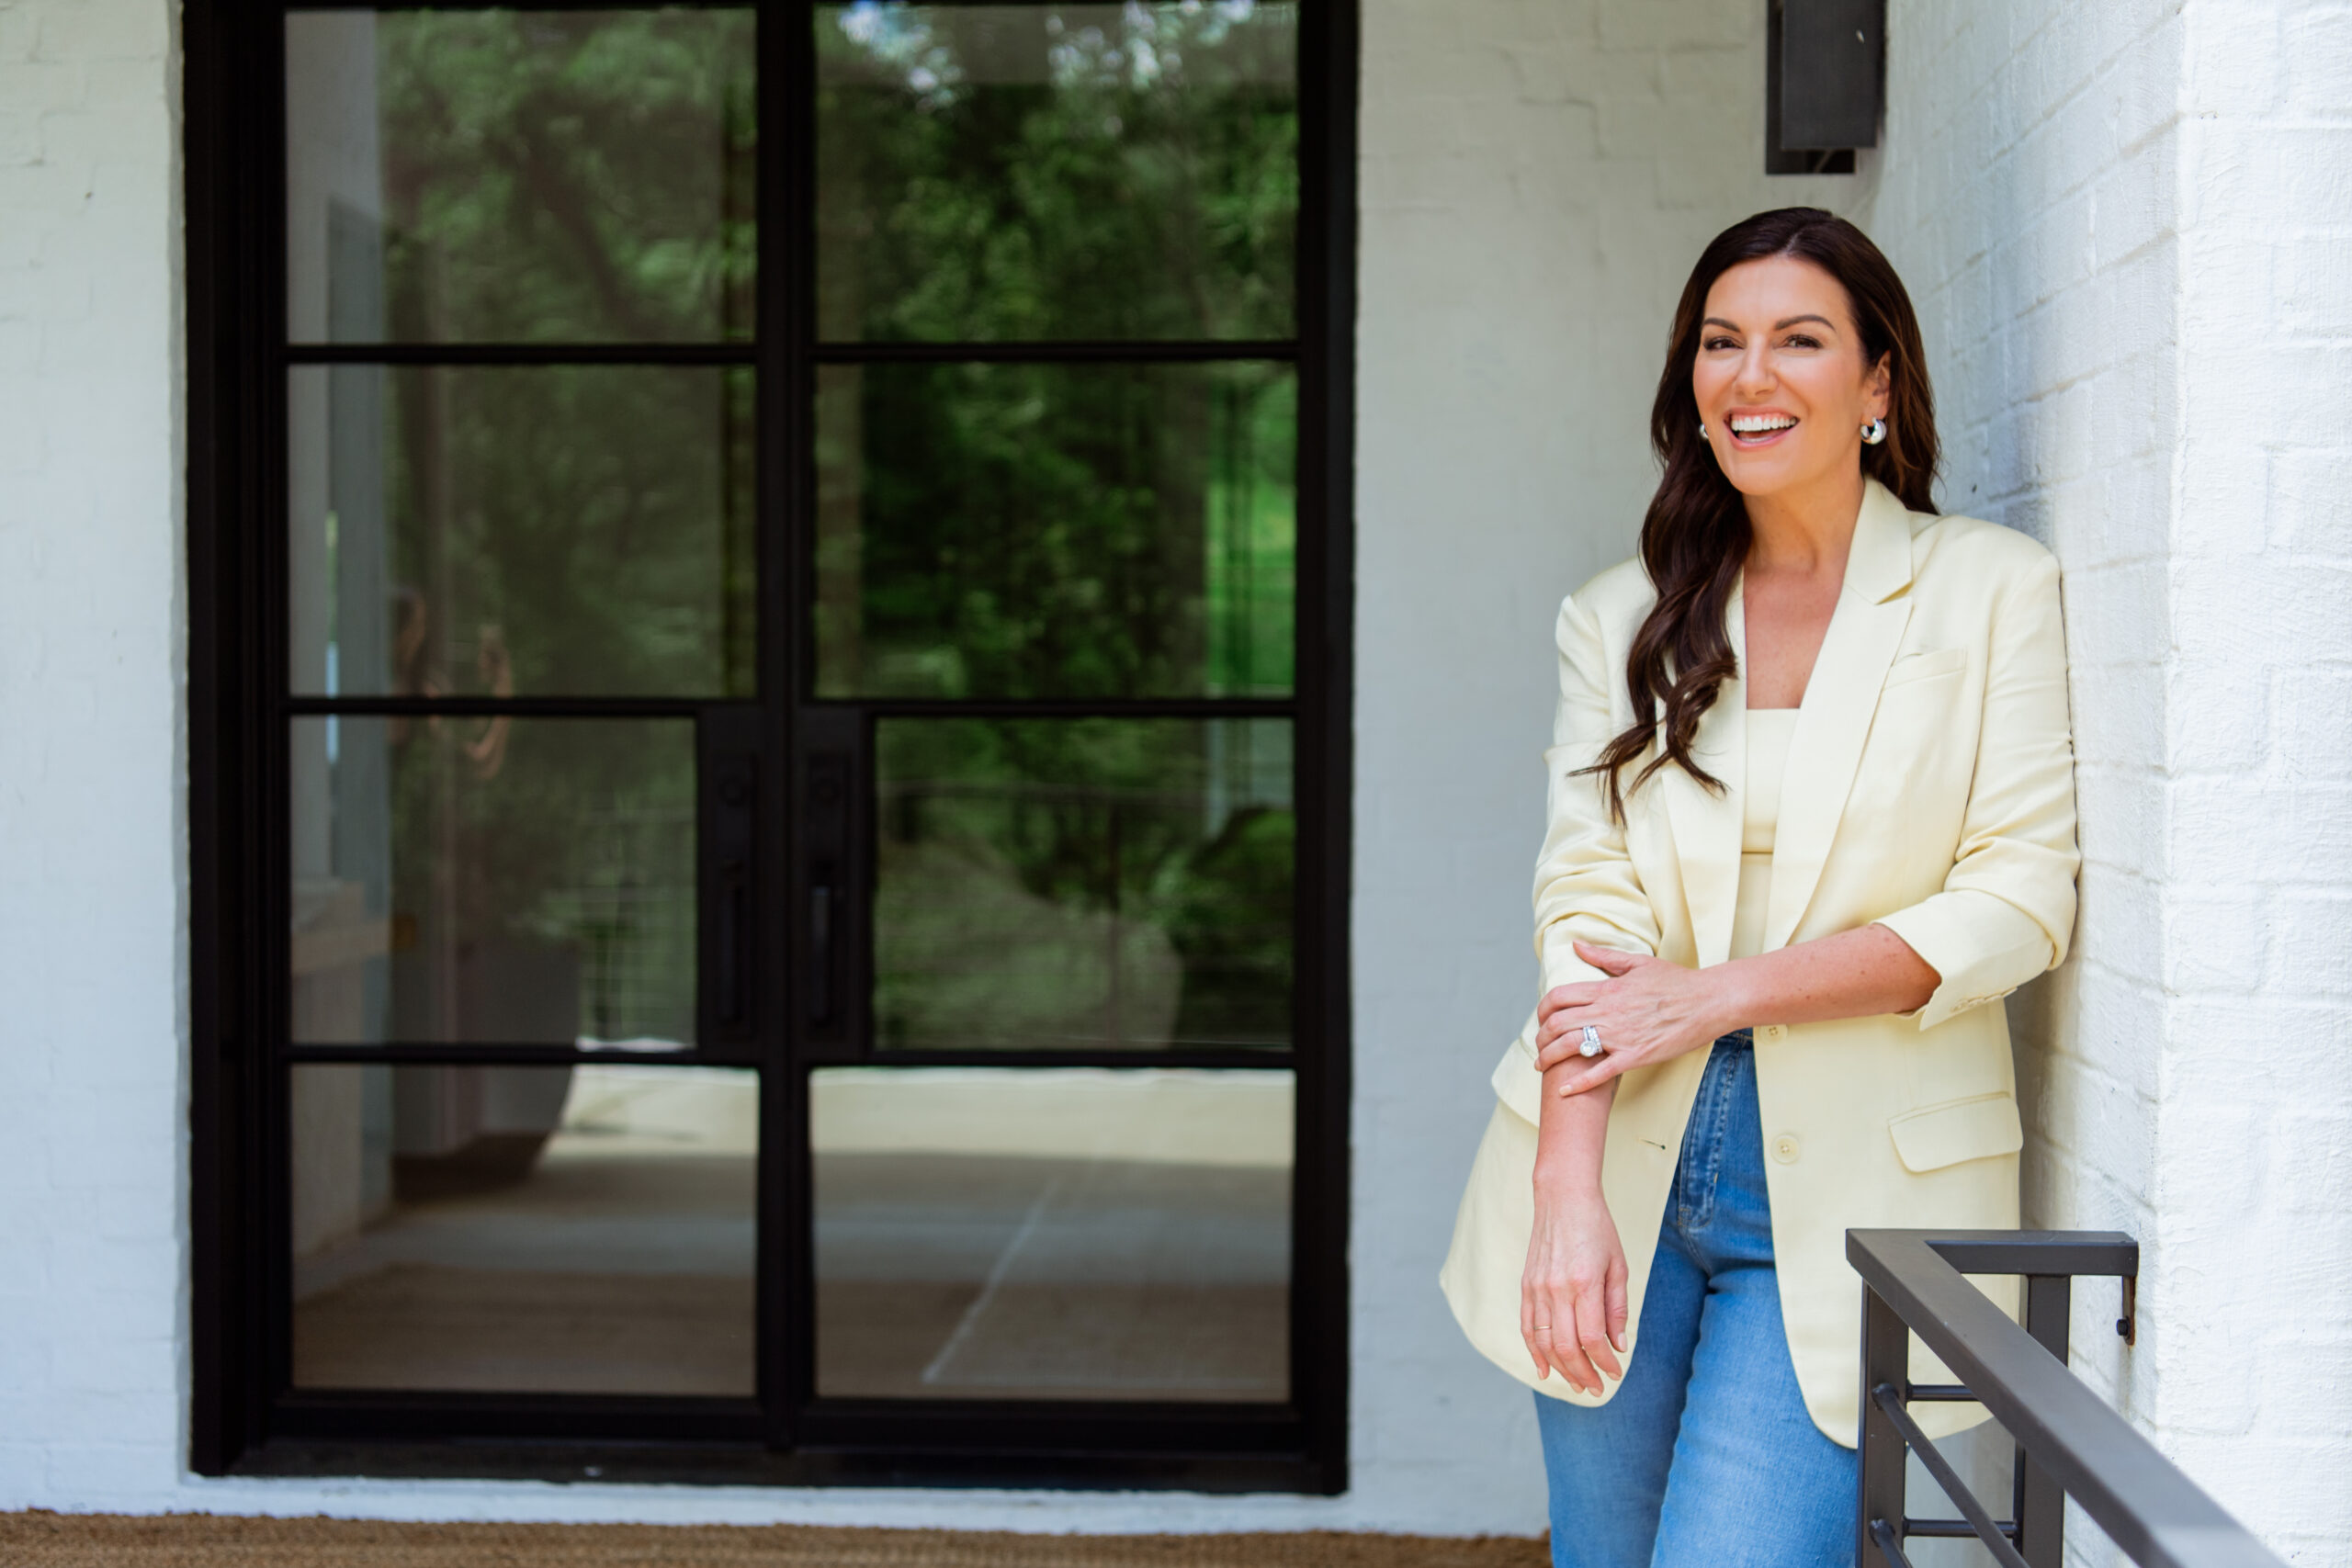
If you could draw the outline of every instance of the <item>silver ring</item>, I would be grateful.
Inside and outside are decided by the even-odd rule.
[[[1603,1054],[1603,1047],[1598,1028],[1589,1024],[1583,1026],[1578,1053],[1580,1056],[1587,1058],[1596,1057]]]

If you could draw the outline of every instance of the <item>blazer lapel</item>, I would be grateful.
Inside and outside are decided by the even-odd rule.
[[[1877,481],[1869,479],[1849,553],[1843,586],[1797,716],[1777,825],[1763,951],[1785,945],[1811,901],[1845,807],[1887,674],[1906,626],[1913,602],[1903,592],[1912,581],[1912,539],[1908,512]]]
[[[1739,878],[1746,751],[1744,678],[1737,675],[1723,682],[1714,704],[1702,716],[1692,747],[1696,761],[1725,786],[1720,795],[1710,792],[1679,767],[1668,766],[1656,777],[1664,791],[1700,967],[1724,963],[1729,952]],[[1736,581],[1726,607],[1726,627],[1735,654],[1744,661],[1744,597]]]

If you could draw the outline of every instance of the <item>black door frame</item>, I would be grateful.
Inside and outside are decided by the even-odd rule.
[[[958,1402],[951,1406],[813,1399],[808,1358],[763,1354],[756,1401],[543,1395],[301,1394],[287,1389],[285,1071],[292,1060],[356,1060],[348,1052],[285,1049],[284,721],[307,705],[286,695],[283,428],[288,363],[464,361],[467,350],[285,349],[280,0],[191,0],[184,22],[188,413],[187,472],[193,1384],[189,1464],[198,1474],[401,1475],[752,1483],[1136,1487],[1338,1494],[1347,1482],[1352,476],[1357,9],[1352,0],[1303,3],[1298,341],[1271,352],[1298,364],[1297,697],[1269,705],[1296,717],[1296,1044],[1280,1061],[1297,1075],[1290,1404],[1268,1406]],[[759,11],[763,106],[793,105],[800,119],[763,118],[758,345],[615,354],[614,358],[754,364],[760,379],[759,515],[789,523],[761,528],[761,624],[790,626],[814,504],[806,433],[816,349],[809,227],[813,104],[806,0],[744,0]],[[762,697],[761,702],[518,703],[499,711],[695,715],[705,767],[753,758],[774,807],[752,851],[763,886],[791,891],[746,942],[762,981],[751,1001],[771,1034],[788,1006],[785,976],[808,947],[802,825],[809,780],[812,728],[870,721],[872,706]],[[718,1042],[669,1061],[762,1066],[761,1203],[807,1225],[806,1073],[829,1054],[803,1043],[751,1055]],[[811,1303],[804,1247],[762,1248],[762,1317]],[[758,656],[762,693],[806,694],[807,649],[768,635]],[[442,1063],[571,1060],[543,1050],[458,1046],[401,1055]],[[1073,344],[1022,357],[1201,357],[1197,352]],[[1184,703],[1085,703],[1069,712],[1175,714]],[[1159,1054],[1159,1065],[1243,1066],[1238,1053]],[[548,359],[603,359],[595,351],[559,350]],[[977,717],[987,705],[936,705]],[[1247,705],[1197,705],[1228,716]]]

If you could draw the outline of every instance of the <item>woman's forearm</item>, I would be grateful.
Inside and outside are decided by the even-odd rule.
[[[1532,1224],[1521,1292],[1521,1333],[1540,1378],[1555,1371],[1578,1390],[1597,1395],[1604,1392],[1604,1379],[1623,1378],[1629,1303],[1626,1259],[1600,1185],[1608,1121],[1615,1086],[1566,1099],[1557,1092],[1566,1068],[1555,1068],[1545,1075],[1533,1179]]]
[[[1597,1092],[1564,1098],[1557,1090],[1574,1068],[1564,1064],[1544,1074],[1546,1091],[1543,1098],[1534,1179],[1539,1188],[1566,1196],[1600,1196],[1608,1114],[1614,1096],[1614,1082]]]
[[[1588,1095],[1627,1071],[1658,1065],[1705,1046],[1732,1031],[1754,1025],[1803,1023],[1911,1012],[1929,1001],[1942,977],[1892,930],[1875,924],[1699,970],[1645,954],[1624,953],[1576,942],[1577,955],[1608,978],[1555,987],[1540,1003],[1536,1056],[1548,1099]],[[1587,1060],[1577,1050],[1588,1031],[1599,1037],[1603,1054]]]
[[[1751,957],[1735,960],[1704,972],[1717,998],[1724,1032],[1758,1023],[1804,1023],[1911,1011],[1926,1004],[1940,982],[1940,976],[1891,929],[1874,923]]]

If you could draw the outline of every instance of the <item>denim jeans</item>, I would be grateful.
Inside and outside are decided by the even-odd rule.
[[[1858,1487],[1855,1454],[1820,1433],[1805,1410],[1786,1344],[1774,1264],[1751,1036],[1743,1030],[1714,1043],[1688,1126],[1643,1305],[1638,1345],[1626,1380],[1608,1404],[1589,1408],[1535,1395],[1548,1479],[1554,1565],[1566,1568],[1851,1568]]]

